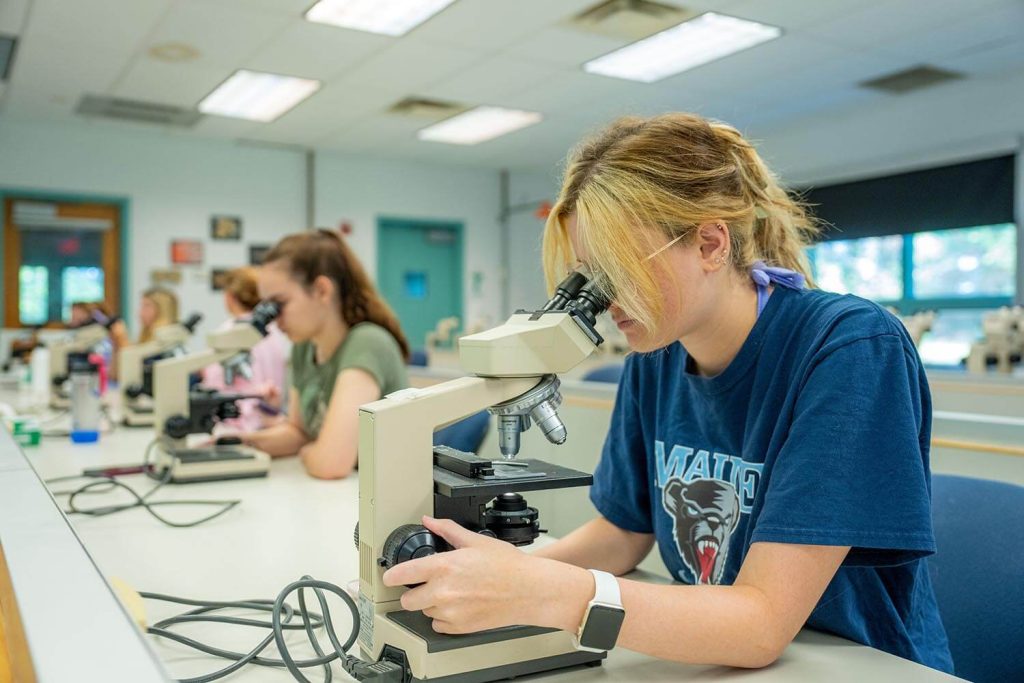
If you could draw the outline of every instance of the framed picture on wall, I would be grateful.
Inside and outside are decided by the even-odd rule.
[[[242,235],[242,218],[237,216],[217,215],[211,216],[211,238],[215,240],[231,240],[236,241],[241,239]]]
[[[262,265],[264,258],[271,248],[271,245],[259,244],[249,245],[249,264],[255,266]]]
[[[220,291],[225,288],[227,276],[231,269],[229,268],[212,268],[210,274],[210,286],[213,291]]]
[[[170,243],[170,260],[172,264],[179,265],[198,265],[202,263],[203,259],[203,246],[201,241],[195,240],[172,240]]]

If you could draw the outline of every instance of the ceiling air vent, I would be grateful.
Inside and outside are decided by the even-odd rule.
[[[893,94],[904,94],[954,80],[964,78],[963,74],[925,65],[921,65],[859,83],[863,87],[870,88]]]
[[[77,105],[76,113],[84,116],[99,117],[161,125],[181,127],[192,127],[202,116],[198,111],[167,105],[95,95],[84,95]]]
[[[464,105],[432,99],[416,97],[407,97],[388,108],[388,113],[427,120],[440,120],[449,118],[466,110]]]
[[[606,0],[578,14],[567,22],[567,25],[577,30],[632,42],[649,36],[681,23],[696,16],[697,12],[681,7],[663,4],[646,0]]]

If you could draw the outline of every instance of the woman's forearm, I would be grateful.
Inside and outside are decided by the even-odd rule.
[[[304,466],[310,475],[322,479],[338,479],[346,477],[354,470],[356,463],[356,454],[354,448],[346,448],[344,443],[329,447],[322,438],[309,443],[300,450],[300,455]]]
[[[793,636],[778,625],[769,601],[757,588],[750,586],[696,586],[651,584],[619,578],[620,591],[626,615],[616,645],[658,658],[692,664],[709,664],[753,668],[766,666],[776,660]],[[527,618],[529,623],[575,632],[579,628],[587,602],[593,594],[593,581],[587,573],[563,565],[556,573],[549,569],[543,585],[557,588],[534,604]]]
[[[653,536],[626,531],[616,526],[602,516],[585,524],[559,540],[532,553],[534,556],[547,558],[590,569],[598,569],[617,575],[625,574],[633,570],[646,556],[653,544]]]
[[[710,664],[752,668],[767,666],[775,661],[792,638],[792,634],[784,634],[775,622],[769,601],[758,589],[750,586],[713,586],[656,585],[619,578],[620,589],[626,616],[618,642],[622,647],[660,658],[695,664]]]
[[[245,443],[274,457],[293,455],[299,452],[302,447],[310,441],[304,432],[291,422],[286,421],[267,428],[248,434],[243,437]]]

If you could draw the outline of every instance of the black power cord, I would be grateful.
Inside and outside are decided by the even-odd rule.
[[[407,678],[404,666],[391,661],[367,662],[346,653],[355,643],[359,631],[360,617],[355,601],[341,588],[328,582],[317,580],[307,575],[285,587],[273,601],[259,599],[228,602],[201,601],[155,593],[139,592],[142,598],[194,606],[192,610],[157,622],[146,630],[150,634],[172,640],[204,653],[234,661],[228,666],[202,676],[180,679],[180,683],[207,683],[224,677],[248,664],[286,668],[299,683],[311,683],[301,669],[323,667],[325,683],[333,681],[332,661],[339,661],[344,671],[358,681],[378,681],[382,683],[404,683]],[[171,630],[173,625],[197,622],[227,624],[265,628],[270,630],[249,652],[241,653],[212,646]],[[345,642],[341,643],[335,630],[324,591],[334,594],[345,602],[351,617],[351,630]],[[315,658],[296,661],[291,655],[284,638],[286,630],[304,630],[315,653]],[[270,613],[270,621],[212,614],[216,611],[245,609]],[[320,614],[306,608],[305,590],[312,590],[319,604]],[[315,631],[323,628],[334,652],[326,654]],[[281,659],[259,655],[271,642],[275,643]],[[297,590],[299,606],[297,610],[285,601]],[[301,618],[298,623],[291,622],[297,614]]]
[[[194,527],[219,517],[241,503],[241,500],[207,500],[203,499],[158,501],[151,501],[150,497],[170,481],[171,471],[168,467],[156,484],[141,496],[136,490],[112,476],[84,474],[61,477],[45,480],[46,484],[77,479],[88,478],[93,480],[74,490],[52,492],[54,496],[69,496],[65,514],[77,514],[94,517],[100,517],[119,512],[140,507],[163,524],[175,528],[187,528]],[[215,512],[190,522],[175,522],[159,514],[154,508],[173,506],[215,506],[219,508]],[[80,496],[102,493],[108,493],[116,489],[123,489],[133,497],[133,502],[94,507],[79,507],[76,501]],[[142,469],[145,473],[153,471],[150,456],[158,440],[154,440],[146,447]]]

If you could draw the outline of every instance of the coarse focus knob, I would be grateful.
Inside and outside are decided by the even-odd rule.
[[[355,525],[353,534],[354,544],[357,550],[359,549],[359,524],[358,521]]]
[[[168,418],[165,424],[164,431],[170,438],[179,439],[187,437],[190,431],[190,424],[188,419],[181,415],[175,415]]]
[[[379,564],[385,568],[391,568],[403,562],[435,554],[442,548],[443,544],[437,537],[422,525],[408,524],[399,527],[390,533],[384,545]]]

